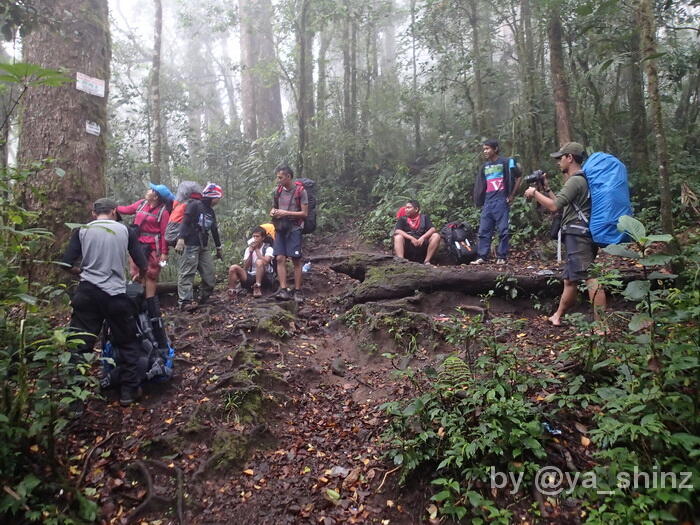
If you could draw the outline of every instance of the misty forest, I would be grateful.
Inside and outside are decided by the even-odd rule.
[[[230,524],[511,524],[699,524],[700,506],[700,1],[692,0],[0,0],[0,521],[4,523]],[[114,280],[140,294],[119,317],[141,324],[128,335],[148,365],[132,393],[105,380],[131,358],[117,338],[119,321],[103,315],[95,331],[75,328],[82,287],[105,250],[88,255],[90,234],[116,246],[125,230]],[[573,179],[567,163],[581,164],[590,218],[586,248],[594,260],[572,275],[578,252],[557,210]],[[126,225],[141,213],[151,194],[167,210],[177,238],[168,247],[139,223],[95,233],[94,217],[120,210]],[[618,165],[623,188],[605,193],[595,187],[593,152]],[[186,270],[193,247],[183,233],[195,207],[214,208],[218,233],[198,215],[198,263]],[[616,241],[599,242],[592,223],[629,192],[628,209],[611,217]],[[126,238],[132,235],[156,273],[129,272]],[[506,234],[487,218],[497,193],[503,197]],[[489,178],[490,150],[503,162],[500,183]],[[287,167],[296,183],[285,212],[282,202]],[[303,240],[297,255],[283,252],[293,233]],[[278,217],[303,212],[290,233]],[[110,311],[115,294],[86,309]],[[402,223],[427,233],[403,237]],[[76,241],[81,259],[65,262]],[[269,288],[259,280],[269,264]],[[409,261],[414,248],[428,255]],[[192,194],[177,193],[192,181]]]

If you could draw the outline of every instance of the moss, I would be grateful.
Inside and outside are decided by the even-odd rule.
[[[392,283],[399,283],[407,278],[414,280],[421,280],[428,277],[431,273],[431,269],[424,266],[403,262],[386,265],[370,267],[367,271],[365,279],[361,286],[369,286],[386,285]]]
[[[250,446],[248,438],[240,434],[228,432],[221,429],[215,436],[212,446],[213,457],[219,458],[215,468],[220,469],[242,465],[248,454]]]
[[[277,338],[284,339],[290,335],[289,327],[293,325],[295,318],[293,314],[275,305],[273,308],[261,312],[257,327],[258,331],[265,332]]]

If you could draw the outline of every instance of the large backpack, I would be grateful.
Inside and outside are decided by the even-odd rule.
[[[624,215],[633,215],[629,192],[628,177],[625,165],[613,155],[596,151],[587,159],[583,166],[583,171],[588,183],[591,200],[591,215],[589,221],[589,228],[594,242],[600,246],[630,242],[628,235],[617,230],[617,223],[619,218]]]
[[[312,233],[316,230],[317,222],[317,214],[316,210],[317,206],[315,184],[313,180],[306,178],[302,178],[294,181],[295,187],[295,191],[293,196],[297,201],[297,205],[301,210],[301,194],[304,189],[306,190],[308,199],[308,214],[304,221],[304,225],[302,230],[302,234],[307,234]],[[279,196],[282,191],[282,186],[279,184],[274,194],[274,207],[279,209]]]
[[[175,245],[179,236],[180,228],[183,219],[187,204],[192,200],[192,194],[201,194],[202,190],[201,186],[197,182],[191,181],[182,181],[178,188],[168,224],[166,228],[165,237],[167,243],[171,246]]]
[[[137,366],[141,373],[145,374],[146,380],[161,381],[168,381],[173,375],[175,351],[172,345],[168,340],[168,348],[159,348],[153,330],[150,317],[148,313],[144,296],[144,287],[138,283],[127,283],[126,294],[133,302],[138,313],[136,317],[137,337],[142,349],[142,354],[138,361]],[[114,343],[109,323],[105,321],[102,333],[102,345],[101,354],[103,374],[102,384],[114,386],[121,382],[121,369],[115,366],[120,350]]]
[[[465,264],[477,259],[476,245],[474,232],[471,226],[467,223],[454,221],[448,223],[441,229],[440,234],[445,243],[447,251],[450,257],[455,264]]]

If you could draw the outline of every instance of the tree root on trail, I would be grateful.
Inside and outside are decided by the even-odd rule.
[[[84,462],[83,468],[81,474],[76,483],[76,488],[80,488],[82,484],[87,473],[88,467],[92,456],[97,449],[97,448],[102,447],[117,435],[125,433],[127,431],[118,431],[109,434],[103,439],[99,442],[94,444],[86,455]]]
[[[134,523],[140,515],[146,512],[152,505],[157,504],[169,506],[175,506],[178,524],[184,524],[183,506],[184,484],[184,477],[181,469],[177,467],[171,467],[159,461],[153,460],[144,460],[169,475],[175,474],[176,482],[176,494],[172,497],[167,497],[157,493],[157,486],[154,484],[152,476],[144,461],[138,460],[133,464],[142,475],[146,485],[146,495],[143,501],[130,513],[126,519],[127,524]]]

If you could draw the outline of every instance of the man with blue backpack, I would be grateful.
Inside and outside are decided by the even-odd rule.
[[[566,248],[566,261],[563,274],[564,286],[557,311],[548,319],[554,326],[561,326],[563,315],[575,304],[578,293],[577,284],[581,281],[585,281],[593,309],[594,319],[599,322],[606,305],[606,293],[596,279],[589,276],[589,268],[596,256],[598,247],[591,233],[592,213],[592,200],[589,185],[589,176],[582,167],[586,156],[585,148],[577,142],[570,142],[563,145],[560,150],[550,155],[558,161],[558,165],[564,177],[564,185],[556,196],[550,189],[545,174],[542,181],[542,192],[533,186],[526,189],[524,197],[533,198],[546,209],[552,212],[562,210],[561,230],[563,242]]]

